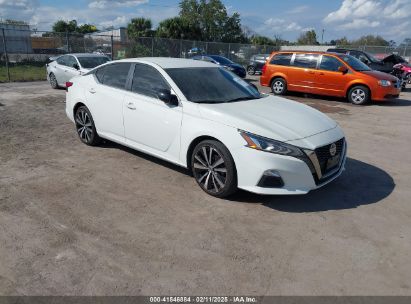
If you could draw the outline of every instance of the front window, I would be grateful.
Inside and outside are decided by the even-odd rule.
[[[261,94],[251,85],[234,74],[222,68],[216,68],[174,68],[166,69],[166,71],[189,101],[197,103],[223,103],[255,99],[261,98]]]
[[[365,64],[356,58],[349,55],[339,55],[339,57],[343,60],[352,68],[356,71],[371,71],[371,69]]]
[[[103,64],[109,61],[109,59],[108,57],[100,56],[99,57],[95,56],[93,57],[78,57],[78,59],[82,67],[87,69],[91,69]]]

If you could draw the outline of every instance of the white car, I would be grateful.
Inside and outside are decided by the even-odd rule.
[[[73,77],[84,74],[88,72],[92,69],[111,60],[107,56],[99,54],[92,54],[86,53],[82,54],[78,54],[68,54],[50,58],[51,62],[46,64],[47,74],[47,78],[51,86],[56,89],[60,87],[65,87],[65,83],[69,81]]]
[[[256,88],[225,69],[207,62],[172,58],[142,58],[121,60],[103,65],[82,76],[77,77],[67,83],[66,112],[75,125],[81,141],[89,145],[97,145],[102,137],[190,169],[198,184],[205,192],[218,197],[227,197],[239,188],[259,194],[304,194],[329,182],[339,176],[343,170],[346,157],[346,144],[343,131],[335,121],[311,107],[279,97],[260,94]]]

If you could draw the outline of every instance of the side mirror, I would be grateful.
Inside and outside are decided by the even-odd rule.
[[[177,106],[178,105],[178,101],[177,96],[176,96],[170,92],[172,91],[168,89],[158,89],[157,91],[157,95],[158,99],[169,105]]]
[[[338,69],[338,71],[344,74],[346,74],[348,72],[348,68],[344,66],[340,66]]]
[[[73,64],[73,68],[75,68],[77,70],[81,69],[80,68],[78,64],[76,63]]]

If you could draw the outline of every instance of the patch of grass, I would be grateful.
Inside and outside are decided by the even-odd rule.
[[[13,65],[13,63],[10,67],[10,81],[27,81],[46,80],[46,70],[45,66],[22,65]],[[8,82],[7,76],[7,72],[6,68],[3,62],[0,68],[0,82]]]

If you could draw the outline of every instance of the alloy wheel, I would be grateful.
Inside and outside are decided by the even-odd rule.
[[[75,117],[77,131],[81,140],[86,143],[90,143],[92,141],[94,133],[92,122],[90,117],[86,110],[84,108],[80,108],[77,112],[76,115],[76,119]]]
[[[355,89],[351,94],[351,98],[354,103],[359,103],[359,104],[363,103],[366,97],[366,93],[361,89]]]
[[[282,93],[284,89],[284,85],[282,81],[276,80],[278,81],[275,81],[272,88],[273,90],[276,94],[280,94]]]
[[[227,179],[227,168],[224,159],[218,150],[213,147],[208,145],[204,145],[197,152],[194,156],[193,169],[194,174],[197,181],[203,189],[209,192],[214,193],[218,193],[225,187]]]

